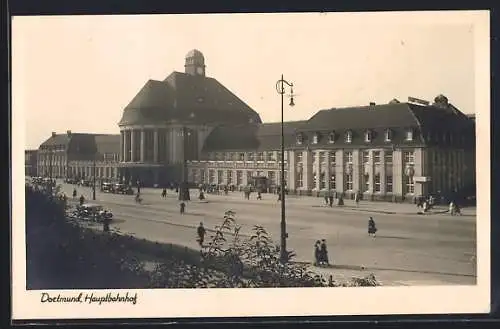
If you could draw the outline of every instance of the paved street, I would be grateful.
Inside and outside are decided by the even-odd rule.
[[[349,200],[344,208],[324,206],[322,198],[304,197],[289,197],[287,201],[287,215],[288,247],[296,251],[298,261],[311,262],[313,257],[313,243],[319,239],[327,239],[330,260],[335,265],[333,269],[319,270],[335,276],[363,276],[372,272],[385,285],[441,284],[475,284],[475,269],[471,259],[475,252],[476,231],[475,222],[475,210],[465,209],[464,216],[456,217],[441,213],[426,215],[417,215],[415,205],[362,202],[358,208]],[[275,195],[263,194],[263,200],[255,200],[256,194],[252,195],[250,200],[244,200],[242,193],[234,192],[227,196],[207,195],[207,203],[196,200],[188,202],[184,217],[179,214],[179,202],[174,191],[168,190],[167,199],[161,199],[161,189],[142,189],[143,205],[134,203],[134,197],[96,192],[97,202],[107,207],[113,212],[115,219],[112,225],[124,233],[132,234],[137,237],[162,242],[174,243],[196,248],[196,226],[202,221],[208,230],[221,223],[225,210],[235,210],[237,222],[242,226],[242,234],[248,235],[253,224],[263,225],[270,233],[275,241],[279,244],[280,216],[280,206]],[[367,236],[367,216],[373,216],[379,229],[376,239]],[[78,198],[82,193],[87,200],[91,200],[92,195],[91,188],[81,186],[78,190]],[[63,184],[63,191],[70,197],[74,186]],[[198,192],[192,192],[192,199],[196,199]],[[360,270],[361,265],[365,267],[364,271]]]

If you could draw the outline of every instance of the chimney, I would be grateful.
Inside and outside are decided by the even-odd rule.
[[[52,137],[55,137],[56,136],[56,132],[52,132]]]
[[[71,130],[67,130],[67,135],[70,136],[71,136],[71,132],[72,134]]]

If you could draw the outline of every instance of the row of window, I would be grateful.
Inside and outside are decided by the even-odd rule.
[[[237,170],[235,176],[233,176],[233,171],[229,170],[225,171],[223,170],[219,170],[209,169],[208,172],[202,169],[192,169],[191,174],[192,181],[198,183],[220,184],[235,185],[239,186],[243,184],[243,176],[246,172],[246,180],[247,184],[251,182],[254,177],[268,177],[270,185],[275,185],[279,183],[277,176],[278,176],[275,171],[267,171],[267,173],[263,171],[247,171]],[[224,172],[226,173],[225,178],[227,179],[224,179]],[[285,176],[287,174],[285,171]]]
[[[384,133],[384,142],[391,142],[393,138],[394,132],[390,129],[386,129]],[[372,130],[366,130],[364,133],[364,141],[369,143],[373,141],[374,133]],[[352,143],[353,137],[353,131],[349,130],[344,133],[344,143]],[[338,137],[336,132],[333,131],[328,134],[328,143],[332,144],[335,143]],[[321,140],[323,136],[321,132],[316,132],[313,136],[312,144],[318,144]],[[405,136],[405,141],[413,141],[414,133],[413,129],[407,129]],[[304,143],[305,134],[299,133],[296,137],[296,142],[300,145]]]
[[[325,152],[321,151],[318,154],[319,161],[322,165],[326,163],[326,155],[327,153],[331,164],[336,164],[336,151]],[[403,151],[403,159],[405,163],[410,164],[415,164],[415,155],[414,151]],[[353,163],[353,151],[344,151],[344,163]],[[384,156],[384,163],[389,164],[393,162],[393,151],[385,151]],[[373,157],[373,163],[377,164],[381,162],[381,151],[372,151]],[[363,163],[368,163],[370,160],[370,151],[363,151],[362,153]],[[301,164],[303,160],[303,153],[299,151],[296,155],[296,163]],[[313,163],[316,162],[316,155],[313,158]]]
[[[353,175],[351,174],[344,174],[344,191],[354,191]],[[385,182],[385,193],[393,193],[393,176],[387,175]],[[405,177],[405,181],[406,193],[414,193],[414,185],[412,177]],[[376,174],[374,177],[374,192],[376,193],[381,192],[381,181],[380,174]],[[319,189],[327,189],[326,173],[322,172],[319,178]],[[336,175],[332,174],[329,178],[329,188],[333,190],[337,189]],[[303,188],[303,173],[296,173],[296,188]],[[364,175],[364,186],[365,192],[368,192],[370,187],[369,185],[370,183],[368,175]],[[313,177],[313,186],[317,186],[317,177],[315,174]]]
[[[209,160],[222,161],[277,161],[277,154],[273,151],[269,151],[267,152],[241,152],[237,153],[233,152],[225,152],[227,153],[219,152],[209,153]],[[285,152],[285,161],[287,157],[287,155]],[[246,154],[246,159],[245,157]]]

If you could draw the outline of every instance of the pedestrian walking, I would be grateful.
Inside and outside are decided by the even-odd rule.
[[[186,204],[183,202],[181,202],[180,205],[180,213],[182,216],[185,212],[185,210]]]
[[[356,206],[359,206],[360,198],[359,192],[357,192],[359,191],[355,192],[355,197],[354,195]]]
[[[161,198],[166,198],[167,193],[167,189],[165,188],[163,188],[161,196],[163,197]]]
[[[449,205],[449,211],[450,215],[454,216],[455,214],[455,205],[453,201],[451,201]]]
[[[375,239],[377,230],[376,225],[374,219],[371,217],[369,217],[368,226],[368,235],[374,237]]]
[[[74,200],[77,196],[77,192],[76,187],[74,190],[73,188],[73,191],[72,196]]]
[[[84,203],[85,201],[85,199],[83,195],[82,194],[80,198],[79,199],[79,203],[81,207]]]
[[[321,243],[320,240],[317,240],[314,246],[314,266],[319,266],[320,264],[321,258],[320,260],[321,255],[320,246]]]
[[[262,198],[261,191],[258,191],[257,194],[257,200],[262,200]]]
[[[329,203],[329,197],[328,193],[325,192],[324,197],[325,205],[328,205]]]
[[[329,206],[331,207],[333,206],[334,198],[333,192],[330,192],[329,196],[328,197]]]
[[[197,236],[198,234],[197,242],[199,243],[200,247],[202,247],[204,242],[204,238],[206,234],[206,231],[204,227],[202,222],[201,221],[197,229]]]

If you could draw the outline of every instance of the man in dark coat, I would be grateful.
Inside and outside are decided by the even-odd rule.
[[[197,240],[200,246],[201,247],[202,247],[204,242],[204,238],[206,234],[206,231],[204,227],[202,222],[201,221],[197,229],[198,240],[197,238]]]
[[[323,239],[321,240],[320,249],[320,264],[325,265],[329,265],[328,253],[325,239]]]
[[[377,230],[376,225],[372,217],[370,217],[368,223],[368,232],[369,236],[375,237],[376,235]]]

